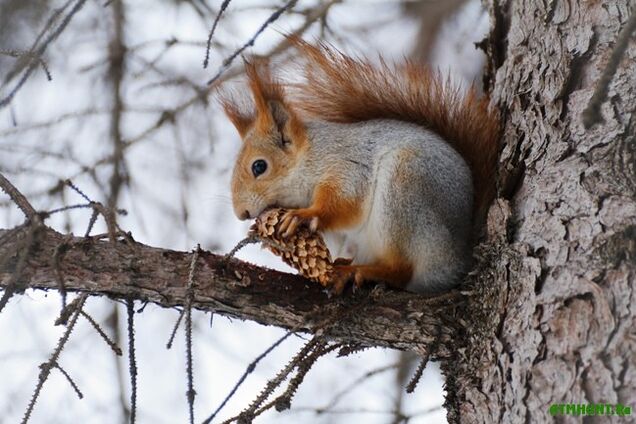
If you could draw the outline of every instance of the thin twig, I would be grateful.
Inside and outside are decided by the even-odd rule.
[[[257,243],[261,241],[261,238],[257,236],[253,235],[252,235],[245,238],[238,242],[236,246],[228,253],[226,254],[224,259],[226,260],[226,261],[235,256],[236,253],[243,248],[248,245]]]
[[[290,408],[292,399],[307,374],[319,358],[341,347],[342,343],[335,343],[330,346],[326,343],[318,347],[302,361],[298,366],[297,374],[292,378],[284,392],[278,397],[255,412],[254,416],[257,416],[270,409],[274,406],[279,412]]]
[[[62,21],[56,30],[51,33],[44,41],[37,50],[33,53],[34,57],[41,57],[50,43],[56,39],[63,31],[76,13],[83,7],[87,0],[78,0],[73,7]],[[0,99],[0,109],[8,105],[16,94],[28,79],[40,62],[37,60],[32,60],[29,66],[13,89],[2,99]]]
[[[406,393],[412,393],[415,389],[420,380],[424,370],[429,361],[431,355],[435,355],[437,353],[439,346],[441,337],[444,331],[443,326],[437,325],[434,338],[430,345],[424,349],[424,353],[421,357],[421,361],[416,370],[414,375],[409,382],[406,388]]]
[[[8,180],[0,172],[0,188],[7,194],[8,194],[13,201],[22,211],[29,220],[33,219],[37,212],[22,193]]]
[[[75,309],[66,328],[66,330],[58,342],[51,356],[47,362],[42,364],[38,378],[38,382],[22,420],[22,424],[26,424],[30,418],[36,402],[43,387],[50,374],[51,370],[58,362],[59,357],[74,328],[81,310],[86,300],[87,294],[81,294],[78,299],[77,303],[72,303],[75,305]]]
[[[30,51],[14,50],[8,50],[0,49],[0,54],[12,57],[19,58],[23,58],[27,57],[33,60],[38,61],[42,69],[46,76],[48,81],[52,81],[52,77],[49,70],[48,65],[45,60],[41,57],[34,56]]]
[[[114,352],[118,356],[122,356],[122,351],[117,344],[117,343],[110,338],[101,327],[90,315],[83,311],[81,313],[89,322],[98,333],[100,336],[108,345]]]
[[[236,246],[229,252],[225,255],[224,260],[227,261],[236,255],[237,252],[246,246],[250,244],[262,243],[263,245],[274,248],[282,252],[289,252],[290,248],[274,241],[260,236],[250,231],[250,234],[245,238],[238,242]]]
[[[319,335],[316,335],[304,345],[290,361],[273,379],[269,380],[265,387],[252,403],[238,415],[223,422],[223,424],[228,424],[236,420],[249,421],[253,417],[255,412],[271,395],[282,383],[288,376],[298,365],[315,347],[323,342],[323,337]]]
[[[276,341],[250,363],[242,375],[229,393],[222,402],[217,408],[202,424],[210,424],[211,422],[222,409],[226,404],[234,395],[238,389],[243,383],[249,374],[251,374],[255,369],[257,364],[263,359],[292,334],[294,333],[290,331]]]
[[[118,399],[121,410],[121,422],[126,423],[130,422],[130,415],[131,415],[127,392],[126,382],[128,375],[126,363],[115,356],[114,361],[116,369],[116,374],[118,393]],[[121,315],[117,304],[113,304],[106,322],[112,330],[113,338],[119,347],[127,343],[125,333],[124,335],[120,325]]]
[[[91,199],[80,189],[69,179],[68,179],[64,181],[64,184],[71,188],[74,191],[78,194],[85,200],[89,203],[93,203],[93,200]]]
[[[224,0],[220,7],[219,11],[214,21],[211,29],[209,33],[207,41],[206,48],[205,58],[203,64],[203,68],[206,69],[208,65],[212,38],[218,24],[219,20],[231,1],[232,0]]]
[[[196,394],[193,382],[193,366],[192,343],[192,319],[191,315],[192,309],[192,304],[194,293],[194,285],[197,261],[201,250],[200,245],[198,245],[193,255],[189,272],[187,289],[185,307],[184,305],[186,322],[185,323],[186,359],[187,389],[186,393],[189,409],[189,419],[190,424],[194,424],[194,401]]]
[[[424,370],[428,362],[429,357],[428,354],[422,358],[413,376],[409,382],[406,388],[406,393],[413,393],[417,385],[420,380]]]
[[[56,362],[53,366],[54,367],[58,369],[64,376],[67,380],[76,393],[78,395],[79,399],[83,399],[83,393],[82,393],[77,385],[67,372]]]
[[[333,396],[330,402],[323,407],[315,409],[319,413],[326,412],[332,409],[346,394],[350,392],[357,387],[363,382],[368,379],[374,376],[398,367],[398,364],[391,364],[382,367],[371,370],[367,372],[350,383]]]
[[[176,322],[171,333],[169,340],[166,345],[166,349],[171,349],[172,346],[178,329],[181,321],[182,320],[185,313],[185,309],[182,309]]]
[[[60,314],[54,323],[55,326],[62,325],[67,325],[68,321],[71,316],[77,309],[79,303],[82,302],[84,298],[82,296],[78,296],[70,303],[64,308],[60,312]]]
[[[288,2],[274,12],[261,26],[249,40],[224,60],[216,75],[207,82],[207,86],[214,84],[220,77],[231,65],[236,58],[243,53],[244,50],[253,45],[258,37],[270,24],[274,22],[286,11],[294,7],[298,0],[289,0]]]
[[[134,299],[127,299],[127,318],[128,340],[129,371],[131,385],[130,410],[130,424],[134,424],[136,420],[137,382],[137,378],[138,372],[135,354],[134,313],[135,315],[134,305]]]
[[[629,41],[632,34],[636,28],[636,11],[634,11],[619,34],[616,43],[609,60],[599,80],[595,90],[586,108],[582,113],[582,120],[585,128],[589,130],[595,123],[603,122],[603,118],[601,114],[601,107],[607,96],[610,84],[627,47]]]
[[[58,8],[53,10],[53,12],[45,24],[32,44],[29,50],[29,55],[32,59],[36,57],[35,52],[36,48],[40,41],[49,30],[56,22],[59,17],[70,5],[74,0],[67,0],[62,6]],[[5,79],[5,83],[9,81],[23,68],[23,64],[16,64],[12,70],[8,72]]]
[[[105,207],[102,203],[94,201],[91,199],[68,178],[64,183],[89,203],[85,207],[91,207],[93,210],[84,237],[89,237],[90,234],[99,214],[103,216],[107,226],[108,234],[110,241],[113,242],[116,240],[116,234],[121,233],[121,230],[116,221],[115,214],[126,215],[126,210],[122,209],[116,209],[114,204],[113,207]],[[65,210],[69,208],[60,208],[60,210]],[[75,207],[84,207],[80,204]],[[55,212],[55,210],[48,214]]]
[[[71,210],[78,209],[85,209],[92,208],[92,204],[88,203],[89,204],[80,204],[70,205],[50,210],[43,212],[46,216],[47,217],[54,214]]]
[[[84,235],[85,238],[89,237],[90,234],[94,225],[95,224],[99,214],[99,212],[97,208],[93,208],[93,209],[86,231]]]

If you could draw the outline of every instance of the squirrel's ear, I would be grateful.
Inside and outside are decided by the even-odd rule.
[[[283,86],[272,76],[267,62],[262,60],[257,64],[246,62],[246,72],[252,93],[254,102],[256,109],[256,121],[255,126],[258,131],[266,132],[270,131],[275,127],[281,135],[281,143],[283,146],[289,143],[298,144],[305,140],[305,133],[304,126],[299,118],[286,101]]]
[[[270,100],[268,103],[268,111],[269,119],[271,119],[281,135],[280,144],[284,147],[289,144],[293,144],[297,147],[305,141],[305,127],[303,123],[296,113],[286,104],[282,101]]]
[[[291,118],[292,112],[288,110],[285,104],[280,101],[270,100],[268,103],[268,108],[272,118],[275,124],[281,131]]]

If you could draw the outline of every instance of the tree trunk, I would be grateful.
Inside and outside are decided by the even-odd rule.
[[[474,278],[475,292],[482,295],[482,302],[471,302],[467,314],[477,324],[467,327],[467,345],[459,349],[458,362],[443,362],[448,379],[449,395],[447,401],[450,422],[481,423],[508,423],[551,422],[550,404],[621,404],[636,407],[635,261],[636,249],[636,119],[636,42],[628,43],[601,107],[602,119],[585,129],[583,116],[595,89],[604,90],[599,81],[619,47],[619,34],[636,11],[631,1],[525,1],[494,2],[489,6],[494,26],[489,42],[485,43],[490,63],[493,102],[499,105],[505,117],[505,132],[500,160],[500,198],[490,211],[488,229],[492,239],[481,252],[495,262],[485,263]],[[564,422],[581,422],[581,417],[564,416]],[[596,417],[601,422],[607,422],[607,417]]]

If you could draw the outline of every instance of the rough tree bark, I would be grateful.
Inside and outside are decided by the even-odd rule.
[[[457,362],[442,362],[448,377],[449,395],[447,400],[450,422],[489,423],[551,422],[550,404],[619,403],[636,407],[636,293],[633,286],[636,279],[636,119],[636,44],[631,37],[601,108],[602,120],[586,130],[582,117],[616,46],[620,31],[636,11],[634,1],[492,1],[489,8],[495,26],[486,44],[491,70],[492,101],[499,105],[505,116],[504,146],[500,160],[500,198],[491,210],[489,231],[497,235],[483,251],[496,258],[472,282],[483,295],[482,302],[470,302],[469,315],[480,318],[467,328],[467,343],[459,348]],[[609,422],[607,417],[589,417],[590,422]],[[563,417],[563,422],[581,422],[581,417]]]
[[[332,299],[304,279],[203,253],[198,264],[193,305],[200,309],[309,332],[324,331],[332,337],[364,344],[434,353],[447,377],[449,422],[489,423],[551,422],[548,408],[551,403],[619,403],[636,406],[635,262],[636,248],[636,121],[632,118],[636,105],[635,43],[629,43],[601,109],[603,120],[586,130],[581,117],[612,54],[620,30],[635,10],[629,0],[586,2],[578,0],[541,2],[527,0],[492,3],[489,8],[494,24],[490,38],[483,43],[489,56],[492,99],[501,109],[506,127],[500,164],[500,196],[491,209],[488,222],[488,241],[476,250],[479,258],[463,292],[433,299],[406,293],[378,290]],[[149,301],[168,307],[184,304],[191,254],[151,248],[121,236],[116,242],[68,237],[41,226],[35,234],[27,226],[0,233],[0,287],[13,286],[56,289],[62,280],[67,290]],[[578,423],[580,417],[563,418]]]

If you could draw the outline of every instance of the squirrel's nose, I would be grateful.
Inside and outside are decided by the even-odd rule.
[[[251,219],[250,218],[250,214],[248,210],[246,210],[240,215],[240,219],[243,220]]]

